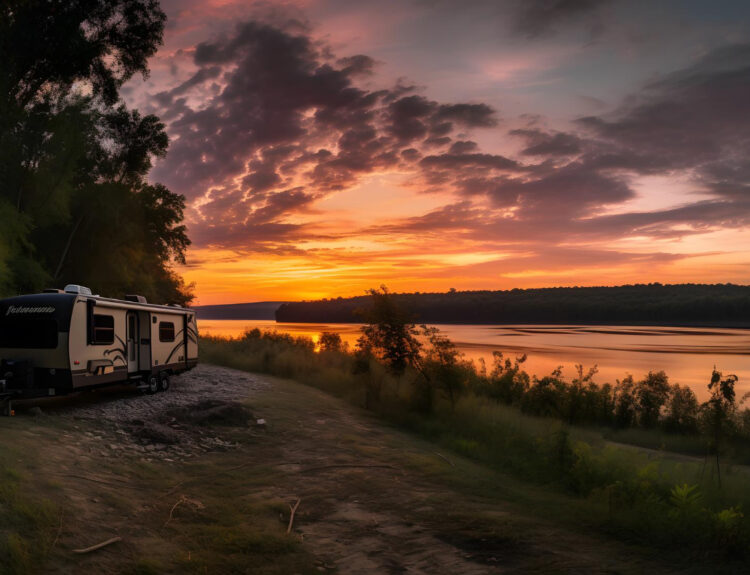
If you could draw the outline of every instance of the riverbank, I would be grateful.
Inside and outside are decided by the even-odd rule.
[[[529,386],[528,377],[510,362],[488,378],[469,371],[450,373],[427,388],[416,372],[396,379],[376,363],[364,370],[354,355],[330,351],[315,352],[311,341],[253,332],[238,340],[202,339],[201,354],[212,362],[250,371],[259,371],[293,378],[363,406],[392,424],[522,480],[576,497],[599,528],[662,550],[690,547],[698,556],[744,556],[750,549],[750,524],[741,510],[750,504],[750,493],[746,486],[746,474],[727,458],[731,438],[727,435],[721,448],[723,461],[690,456],[707,453],[707,439],[698,432],[666,433],[674,425],[695,426],[706,413],[683,387],[666,388],[663,374],[651,374],[642,381],[629,380],[616,388],[591,386],[584,371],[577,383],[551,377]],[[670,403],[663,412],[654,405],[663,388]],[[740,459],[747,457],[745,441],[731,443]],[[617,440],[651,448],[616,447]],[[570,424],[575,421],[589,422],[587,428]],[[600,416],[608,423],[602,428],[597,427]]]
[[[395,572],[442,574],[538,573],[644,573],[700,572],[702,563],[688,562],[685,557],[657,554],[642,545],[618,542],[601,531],[580,500],[526,483],[384,424],[370,414],[314,388],[285,380],[201,364],[195,371],[174,379],[170,392],[146,397],[127,390],[110,390],[61,401],[39,412],[23,406],[16,417],[0,420],[0,463],[3,468],[0,513],[3,552],[0,558],[3,573],[120,574],[245,573],[282,574],[343,573],[355,575]],[[205,415],[206,395],[252,413],[247,421],[193,417],[191,424],[179,417]],[[154,425],[149,433],[171,434],[171,443],[157,442],[143,434],[145,414]],[[108,546],[82,554],[74,551],[112,540]]]

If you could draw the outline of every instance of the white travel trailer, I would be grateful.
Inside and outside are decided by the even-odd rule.
[[[7,414],[12,414],[10,399],[60,395],[84,389],[130,382],[149,393],[168,390],[170,376],[190,369],[198,363],[198,336],[195,312],[183,307],[150,304],[141,296],[126,296],[125,301],[92,295],[91,290],[82,286],[69,285],[63,290],[47,290],[43,293],[0,299],[0,399]]]

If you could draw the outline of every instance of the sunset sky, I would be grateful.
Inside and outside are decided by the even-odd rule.
[[[164,46],[152,60],[150,78],[132,80],[124,90],[130,104],[162,118],[172,139],[168,156],[157,164],[150,178],[187,197],[187,222],[193,245],[181,273],[196,284],[197,304],[350,296],[385,282],[393,291],[432,291],[653,282],[750,283],[750,2],[601,0],[367,0],[302,0],[283,2],[161,0],[169,19]]]

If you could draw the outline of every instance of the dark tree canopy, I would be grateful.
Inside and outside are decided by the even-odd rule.
[[[69,283],[86,284],[102,295],[121,296],[126,292],[141,293],[154,302],[187,303],[193,297],[171,265],[184,262],[189,242],[183,220],[184,198],[146,180],[154,159],[166,155],[168,140],[163,123],[153,115],[142,116],[137,110],[129,110],[120,99],[119,89],[131,76],[148,74],[147,62],[161,44],[166,18],[157,0],[10,0],[0,5],[0,222],[0,292],[7,294],[28,292]]]
[[[0,8],[0,55],[2,59],[1,82],[3,96],[24,108],[36,100],[62,97],[69,94],[74,83],[81,82],[88,84],[96,95],[111,105],[119,99],[118,89],[136,73],[147,74],[147,61],[161,44],[166,17],[156,0],[5,0]]]

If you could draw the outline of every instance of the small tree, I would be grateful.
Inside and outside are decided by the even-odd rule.
[[[535,376],[532,384],[522,398],[521,403],[521,409],[526,412],[535,415],[545,417],[562,417],[562,401],[566,385],[562,373],[562,366],[558,366],[551,374],[540,379]]]
[[[419,362],[422,345],[417,338],[418,332],[410,315],[397,305],[387,287],[383,285],[378,289],[371,289],[367,291],[372,297],[371,306],[357,312],[367,324],[361,328],[362,334],[358,340],[357,347],[364,352],[373,355],[388,367],[394,375],[402,375],[408,366],[416,367]]]
[[[647,376],[636,384],[635,389],[635,395],[636,403],[640,424],[645,427],[654,427],[658,422],[662,407],[664,406],[669,395],[670,388],[667,375],[663,370],[658,372],[649,372]]]
[[[361,328],[362,334],[358,340],[356,352],[356,369],[362,372],[369,372],[369,358],[374,358],[383,363],[394,376],[402,376],[408,367],[420,374],[413,382],[412,407],[417,410],[428,413],[433,409],[435,385],[441,385],[453,406],[464,387],[465,372],[460,361],[461,355],[454,344],[436,328],[423,325],[418,330],[411,315],[399,306],[385,285],[367,292],[372,296],[371,306],[358,312],[367,324]],[[379,394],[379,387],[368,386],[368,403],[374,394]],[[428,341],[429,347],[425,354],[423,343],[419,340],[420,336]]]
[[[356,373],[366,374],[365,406],[369,408],[380,399],[382,378],[373,373],[369,362],[374,359],[382,363],[391,374],[398,377],[402,376],[408,367],[413,367],[422,373],[420,357],[421,344],[417,338],[418,332],[411,316],[397,305],[387,287],[383,285],[378,289],[371,289],[367,291],[372,298],[370,307],[356,311],[366,324],[361,329],[362,334],[358,339],[355,351],[355,361],[354,368]],[[432,407],[432,392],[429,380],[425,377],[425,381],[416,380],[414,401],[422,410],[429,411]]]
[[[504,358],[503,352],[497,351],[493,351],[493,368],[490,374],[489,381],[488,395],[494,399],[509,404],[515,404],[520,403],[530,384],[530,380],[529,375],[520,368],[527,358],[526,354],[516,357],[514,361],[509,358]]]
[[[694,433],[698,427],[698,420],[699,404],[694,392],[687,386],[682,386],[675,384],[671,388],[664,420],[664,426],[666,430],[682,433]]]
[[[733,417],[736,411],[736,398],[734,386],[739,378],[735,375],[724,376],[714,368],[708,388],[711,394],[710,399],[701,406],[703,430],[708,440],[709,452],[715,455],[718,483],[721,488],[720,457],[720,452],[726,438],[731,435],[733,424]]]
[[[635,387],[633,376],[629,374],[625,378],[617,381],[614,392],[614,422],[617,427],[624,428],[630,427],[635,421],[636,406]]]
[[[460,363],[461,354],[453,343],[435,327],[421,325],[421,333],[430,344],[423,362],[424,373],[428,374],[429,380],[434,381],[444,390],[453,408],[457,397],[465,390],[465,372]]]
[[[321,351],[328,352],[341,352],[346,351],[347,347],[345,343],[342,340],[340,334],[333,332],[322,332],[319,337],[318,344]]]

